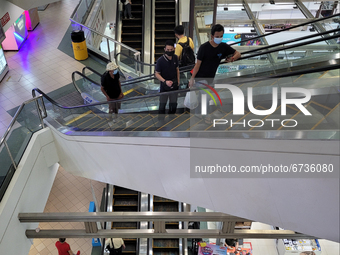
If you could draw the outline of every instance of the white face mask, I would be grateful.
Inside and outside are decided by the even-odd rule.
[[[214,36],[214,41],[216,44],[220,44],[222,42],[223,38],[215,38]]]

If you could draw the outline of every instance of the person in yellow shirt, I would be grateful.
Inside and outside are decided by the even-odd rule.
[[[189,45],[190,47],[193,51],[194,53],[194,44],[192,39],[191,38],[184,35],[184,27],[181,25],[174,27],[174,32],[177,39],[178,37],[178,41],[176,45],[175,51],[175,55],[177,55],[179,59],[180,67],[182,66],[186,66],[188,64],[182,64],[181,66],[181,60],[183,47],[179,44],[184,44],[189,42]],[[190,64],[194,64],[196,63],[192,63]]]

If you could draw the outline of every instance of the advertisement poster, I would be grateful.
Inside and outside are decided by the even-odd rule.
[[[233,33],[225,33],[224,35],[223,33],[223,38],[222,42],[224,42],[228,44],[230,44],[241,41],[241,34]],[[233,44],[236,45],[240,45],[238,44]]]
[[[251,39],[254,38],[258,36],[256,33],[250,33],[246,34],[243,34],[241,35],[241,39],[242,41],[247,40],[249,41],[243,42],[240,44],[243,46],[251,46],[262,45],[262,43],[260,39]]]
[[[201,243],[199,243],[199,248],[198,255],[227,255],[227,251],[226,247],[221,247],[217,245],[207,243],[203,242]]]

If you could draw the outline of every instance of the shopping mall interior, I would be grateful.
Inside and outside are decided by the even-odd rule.
[[[236,0],[131,0],[132,18],[124,18],[124,6],[121,0],[40,0],[0,0],[0,189],[0,254],[58,255],[55,241],[64,236],[74,253],[93,255],[106,254],[105,238],[123,238],[125,244],[124,255],[234,255],[238,251],[224,247],[225,239],[237,238],[241,254],[265,255],[306,254],[339,255],[339,200],[340,50],[340,14],[338,1]],[[187,88],[193,66],[180,67],[180,88],[167,94],[176,94],[177,110],[175,114],[158,114],[160,81],[154,76],[156,60],[163,57],[165,40],[175,41],[174,26],[183,25],[186,35],[193,39],[195,55],[202,44],[212,39],[210,29],[215,23],[224,26],[223,41],[242,54],[237,61],[219,64],[213,83],[203,88]],[[107,64],[113,61],[118,66],[122,93],[119,112],[111,118],[110,107],[101,89],[101,79]],[[210,121],[203,115],[203,103],[189,110],[186,96],[193,93],[206,102]],[[238,114],[236,105],[244,110]]]

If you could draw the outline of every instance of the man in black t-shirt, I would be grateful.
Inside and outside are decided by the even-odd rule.
[[[204,85],[200,85],[199,81],[211,84],[214,78],[219,65],[222,59],[226,59],[225,62],[232,62],[240,58],[241,54],[237,51],[227,44],[222,42],[223,38],[224,30],[224,26],[217,24],[212,27],[211,32],[211,40],[201,45],[198,51],[196,64],[193,70],[192,76],[189,82],[189,87],[192,87],[194,84],[199,87],[206,88]],[[200,111],[200,107],[197,107],[196,114]],[[206,122],[210,124],[210,119],[206,118]],[[196,85],[195,82],[195,77],[196,79]]]
[[[165,44],[165,54],[158,59],[156,65],[155,70],[155,74],[156,78],[160,81],[160,92],[166,92],[178,90],[179,80],[180,76],[179,75],[179,68],[178,57],[174,54],[175,50],[173,41],[169,40]],[[173,94],[163,95],[160,96],[159,111],[159,119],[164,120],[165,108],[169,97],[169,114],[176,114],[178,93]]]
[[[193,86],[195,78],[205,79],[214,78],[218,67],[221,62],[221,60],[226,58],[226,62],[232,62],[236,60],[241,57],[241,54],[226,43],[222,43],[224,31],[224,26],[217,24],[212,27],[211,32],[211,40],[201,45],[198,51],[197,57],[197,61],[193,70],[193,73],[189,83],[190,87]]]
[[[118,67],[114,62],[112,62],[107,64],[106,71],[102,76],[101,79],[101,89],[102,93],[106,96],[107,101],[112,101],[124,98],[124,94],[122,93],[121,84],[119,80],[120,76],[119,74]],[[111,103],[109,104],[110,122],[112,119],[112,114],[115,113],[115,118],[117,118],[118,111],[120,108],[121,103]]]

